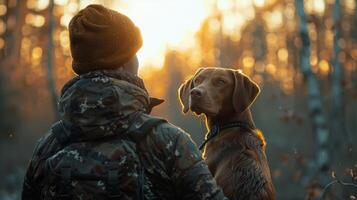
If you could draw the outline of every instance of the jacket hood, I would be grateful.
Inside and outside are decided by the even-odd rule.
[[[59,109],[60,115],[65,126],[67,135],[73,140],[78,141],[91,140],[114,135],[124,132],[129,128],[130,120],[138,113],[145,113],[150,112],[152,106],[153,100],[150,105],[150,99],[142,81],[140,78],[124,71],[119,69],[113,70],[103,70],[90,72],[76,77],[66,83],[62,90],[59,102]]]

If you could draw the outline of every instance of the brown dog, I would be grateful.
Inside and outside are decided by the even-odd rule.
[[[226,196],[231,199],[248,200],[271,200],[275,199],[275,192],[271,177],[270,172],[265,153],[265,141],[263,136],[260,131],[255,128],[249,107],[253,103],[260,91],[259,87],[249,78],[238,70],[225,69],[221,68],[200,68],[192,78],[188,80],[180,87],[179,92],[180,100],[183,106],[183,112],[187,113],[189,109],[198,115],[203,114],[206,116],[206,122],[209,132],[206,136],[205,146],[203,155],[209,167],[217,182],[222,188]]]

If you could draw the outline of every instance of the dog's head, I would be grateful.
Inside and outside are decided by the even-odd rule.
[[[194,76],[181,85],[178,92],[179,94],[180,101],[183,107],[183,112],[186,113],[190,110],[199,115],[203,113],[207,116],[214,117],[219,115],[233,112],[237,113],[241,113],[247,109],[253,103],[260,91],[258,85],[240,71],[236,70],[220,68],[199,68]]]

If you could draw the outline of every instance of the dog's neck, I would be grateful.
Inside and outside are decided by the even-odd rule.
[[[220,116],[219,115],[214,117],[205,115],[206,119],[206,125],[209,130],[215,125],[222,125],[227,124],[233,122],[239,121],[244,122],[251,126],[251,127],[255,127],[255,126],[250,109],[249,108],[244,111],[245,112],[239,113],[233,113]]]

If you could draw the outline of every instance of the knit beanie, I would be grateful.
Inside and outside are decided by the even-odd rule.
[[[135,56],[137,51],[142,47],[142,39],[140,31],[128,17],[120,13],[100,5],[92,4],[83,9],[71,19],[69,26],[70,46],[73,59],[72,67],[75,72],[80,75],[94,70],[119,68],[124,64],[128,62]]]

